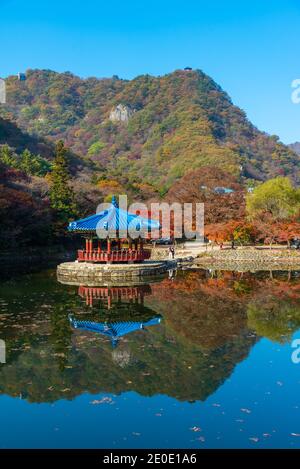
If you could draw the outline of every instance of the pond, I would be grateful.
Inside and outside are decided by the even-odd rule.
[[[0,287],[0,336],[5,362],[0,364],[0,444],[2,448],[300,448],[300,365],[296,349],[292,347],[292,341],[300,337],[300,275],[296,272],[253,273],[193,271],[177,271],[152,283],[117,285],[65,285],[58,282],[55,271],[50,270],[3,280]]]

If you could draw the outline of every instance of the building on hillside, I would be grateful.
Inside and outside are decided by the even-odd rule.
[[[25,73],[19,72],[18,75],[18,80],[21,81],[26,81],[26,77],[27,78]]]
[[[220,194],[230,194],[234,192],[234,190],[230,188],[224,187],[215,187],[214,190],[215,193]]]

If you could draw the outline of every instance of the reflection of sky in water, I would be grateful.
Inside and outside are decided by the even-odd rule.
[[[61,383],[47,381],[48,365],[38,368],[39,359],[43,366],[43,353],[48,351],[60,339],[52,332],[56,322],[52,319],[52,330],[41,315],[35,314],[31,323],[27,313],[24,309],[23,317],[31,332],[41,334],[30,345],[21,334],[19,342],[14,342],[14,348],[22,347],[22,352],[18,351],[15,360],[19,360],[32,350],[34,361],[28,363],[25,358],[18,369],[14,370],[14,361],[0,366],[0,375],[5,365],[8,380],[0,401],[1,424],[0,439],[2,447],[154,447],[228,448],[233,447],[268,448],[289,447],[300,448],[300,365],[293,364],[291,360],[292,349],[289,342],[284,345],[265,339],[252,339],[244,346],[249,333],[242,328],[215,350],[200,351],[183,339],[173,335],[172,325],[160,324],[146,331],[136,331],[121,339],[119,364],[115,363],[114,353],[108,339],[98,336],[92,332],[76,330],[71,339],[70,353],[72,357]],[[42,403],[29,403],[25,395],[11,397],[7,395],[18,388],[18,375],[26,366],[33,368],[28,370],[27,391],[30,386],[29,377],[37,381]],[[56,297],[58,303],[64,301],[74,301],[73,310],[80,312],[74,290],[46,284],[49,292],[40,303],[39,312],[48,311]],[[1,298],[0,307],[3,314],[0,318],[1,335],[15,336],[20,332],[17,321],[8,327],[6,313],[11,310],[11,303],[18,305],[18,292],[14,296],[7,287],[7,298]],[[182,402],[168,395],[173,383],[166,388],[159,371],[166,359],[171,367],[173,354],[178,366],[166,379],[173,377],[177,392],[182,392]],[[86,366],[95,371],[105,360],[112,364],[112,377],[92,382]],[[195,380],[198,374],[205,382],[203,393],[211,394],[203,401],[187,402],[184,396],[193,395],[193,386],[201,388],[201,383]],[[84,374],[78,375],[78,380],[86,379],[78,393],[68,397],[70,382],[76,382],[75,378],[70,381],[68,375],[77,374],[81,365]],[[148,380],[154,385],[148,389],[156,391],[151,397],[146,397],[135,391],[140,384]],[[117,395],[110,392],[99,392],[102,387],[122,381],[122,392]],[[43,403],[43,392],[48,397],[59,386],[59,398],[52,403]],[[25,300],[25,305],[38,302],[39,292],[31,292]],[[45,382],[40,375],[35,376],[34,365],[45,374]],[[88,309],[86,314],[92,314],[93,322],[98,315],[96,306],[92,313]],[[147,321],[152,311],[149,307],[143,321]],[[293,338],[300,338],[300,332],[294,332]],[[203,360],[203,367],[197,368],[199,360]],[[160,297],[156,304],[164,307]],[[214,383],[210,393],[208,385]],[[193,379],[187,379],[190,372]],[[55,353],[59,357],[59,348]]]

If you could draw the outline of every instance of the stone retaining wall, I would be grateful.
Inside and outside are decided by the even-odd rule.
[[[85,282],[89,281],[122,279],[124,280],[137,279],[140,277],[158,275],[162,274],[172,267],[170,262],[149,262],[151,261],[137,264],[97,264],[80,262],[67,262],[60,264],[57,268],[57,272],[58,280],[62,282],[68,282],[72,281]]]
[[[300,253],[296,251],[285,249],[269,249],[242,248],[234,250],[215,250],[210,253],[209,251],[199,256],[194,262],[195,266],[206,268],[225,270],[253,271],[264,270],[300,270]]]

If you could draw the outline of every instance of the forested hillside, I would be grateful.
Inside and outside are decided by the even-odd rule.
[[[243,219],[245,213],[245,187],[275,176],[286,175],[299,184],[300,178],[300,156],[295,151],[297,146],[290,148],[280,143],[278,138],[261,132],[250,123],[244,112],[234,105],[227,94],[210,78],[201,71],[179,70],[161,77],[141,76],[129,81],[115,77],[104,79],[81,79],[69,73],[58,73],[47,70],[27,70],[25,82],[13,76],[7,78],[7,105],[0,105],[0,212],[2,224],[2,246],[22,246],[34,239],[34,244],[50,243],[61,236],[69,219],[91,213],[102,200],[110,200],[112,195],[126,193],[131,201],[148,201],[162,199],[173,201],[203,201],[206,205],[206,223]],[[234,189],[230,197],[214,193],[214,186],[225,186]]]
[[[280,175],[290,175],[299,181],[299,156],[278,141],[277,137],[271,137],[257,130],[248,120],[244,112],[232,104],[228,95],[210,78],[202,72],[179,70],[161,77],[140,76],[130,81],[115,77],[108,79],[91,78],[83,80],[69,73],[60,74],[50,71],[28,70],[26,82],[19,82],[16,77],[9,77],[7,81],[8,106],[0,108],[2,116],[14,120],[21,129],[36,137],[55,141],[62,138],[74,153],[95,163],[94,181],[109,191],[112,180],[117,190],[132,188],[138,194],[148,192],[150,196],[156,193],[164,194],[175,181],[193,169],[208,165],[218,167],[238,177],[263,179]],[[121,115],[111,112],[122,106]]]

